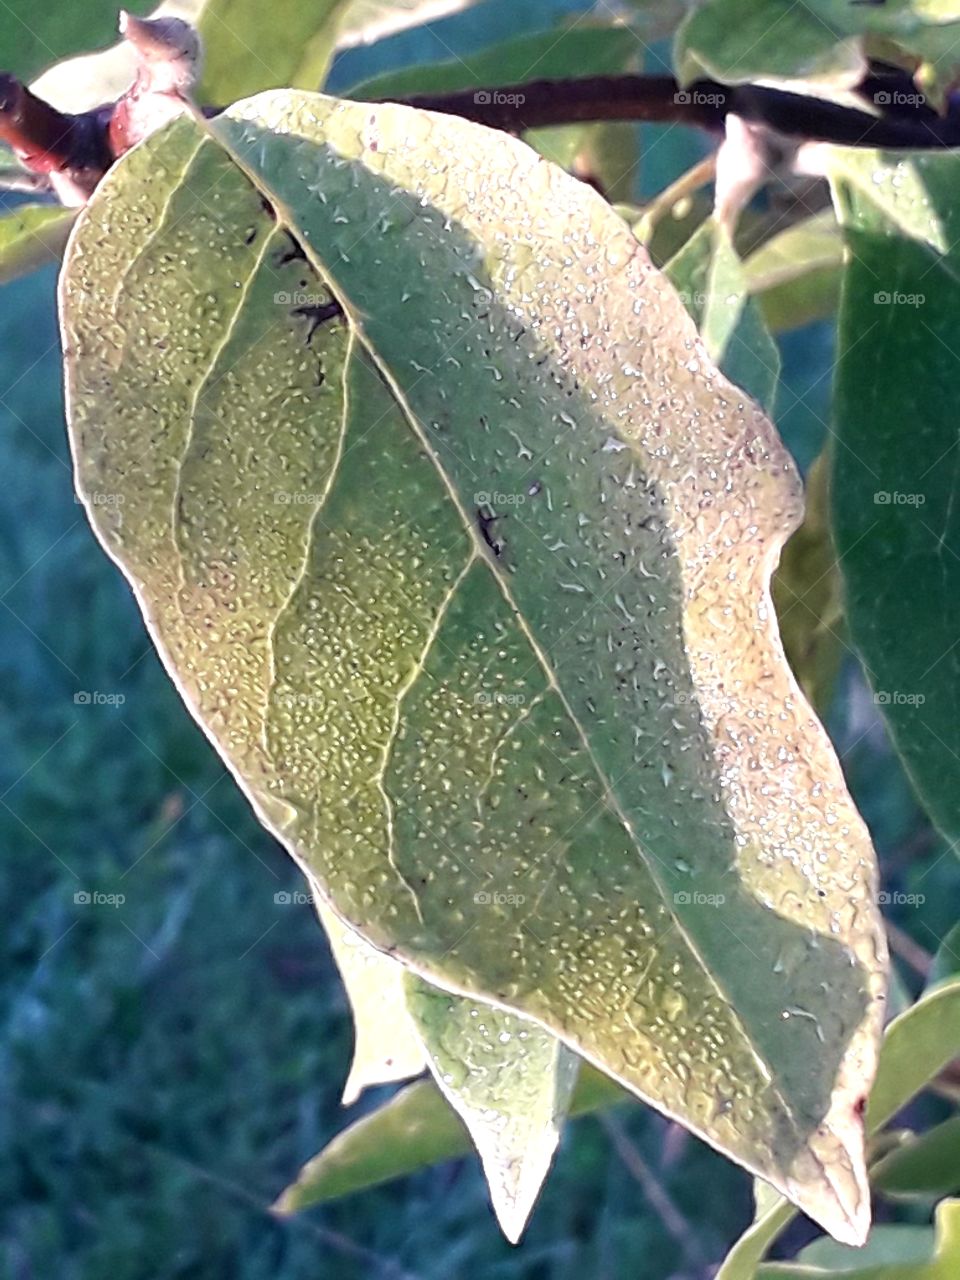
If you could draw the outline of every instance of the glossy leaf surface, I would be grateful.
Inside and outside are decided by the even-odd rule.
[[[105,181],[76,231],[62,289],[72,436],[81,490],[100,538],[131,580],[170,672],[265,821],[318,882],[342,919],[439,987],[496,1002],[534,1019],[632,1089],[780,1187],[838,1236],[861,1238],[868,1215],[857,1104],[873,1074],[884,981],[872,851],[824,733],[795,687],[775,636],[768,581],[781,544],[800,516],[797,477],[769,422],[715,371],[678,298],[603,199],[517,142],[453,118],[278,92],[238,105],[211,128],[185,119],[130,154]]]

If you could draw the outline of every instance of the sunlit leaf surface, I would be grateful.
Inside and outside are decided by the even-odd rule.
[[[354,1055],[343,1096],[343,1105],[350,1105],[366,1087],[405,1079],[420,1073],[426,1065],[425,1051],[407,1012],[404,984],[404,967],[397,961],[370,946],[362,937],[343,923],[318,896],[317,909],[349,998],[355,1030]]]
[[[266,823],[316,879],[342,919],[437,986],[531,1016],[582,1055],[776,1185],[841,1238],[862,1239],[868,1218],[859,1105],[873,1076],[885,978],[872,850],[825,735],[789,674],[776,638],[768,581],[781,545],[801,514],[798,479],[768,420],[715,370],[678,298],[609,204],[517,141],[449,117],[286,92],[240,103],[211,128],[185,119],[131,153],[108,177],[79,223],[61,287],[72,439],[81,491],[100,538],[130,579],[170,672]]]

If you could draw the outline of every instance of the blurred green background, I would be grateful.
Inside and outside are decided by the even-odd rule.
[[[302,1164],[350,1120],[388,1095],[375,1090],[347,1114],[338,1105],[351,1047],[349,1010],[311,907],[276,901],[276,894],[302,887],[293,864],[263,831],[181,704],[152,651],[129,590],[95,543],[73,493],[65,438],[52,269],[0,289],[0,840],[3,850],[0,982],[0,1275],[6,1280],[314,1280],[318,1278],[578,1280],[627,1276],[653,1280],[705,1280],[751,1216],[750,1178],[686,1133],[637,1103],[571,1124],[525,1240],[514,1250],[498,1234],[475,1159],[462,1160],[281,1223],[267,1208]],[[949,904],[960,883],[957,862],[921,815],[855,664],[848,657],[828,726],[882,857],[885,887],[921,900],[889,909],[901,955],[933,951],[954,920]],[[583,7],[572,0],[518,5],[494,0],[474,11],[342,56],[330,85],[334,90],[391,67],[459,55]],[[777,415],[788,444],[806,469],[828,435],[833,334],[823,323],[787,337]],[[642,129],[635,197],[657,191],[703,151],[703,141],[681,129]],[[787,1253],[812,1232],[801,1222],[780,1246]],[[900,981],[916,990],[919,974],[909,963],[900,965]],[[94,893],[123,896],[116,905],[83,901]],[[654,48],[648,66],[662,71],[665,55]]]

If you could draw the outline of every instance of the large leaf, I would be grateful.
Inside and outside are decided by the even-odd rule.
[[[408,1008],[421,1036],[436,1083],[464,1122],[481,1157],[496,1214],[505,1234],[513,1243],[519,1239],[553,1158],[577,1076],[579,1059],[543,1029],[516,1014],[448,995],[411,976],[407,984]]]
[[[960,1052],[960,975],[946,980],[924,994],[920,1000],[891,1022],[885,1034],[876,1081],[868,1105],[866,1117],[868,1132],[873,1135],[877,1133]],[[715,1280],[754,1280],[758,1267],[772,1243],[795,1216],[796,1210],[782,1198],[765,1195],[758,1199],[756,1219],[728,1254]]]
[[[850,630],[896,742],[929,813],[950,839],[960,838],[960,445],[954,408],[960,377],[957,335],[960,320],[960,216],[955,196],[960,179],[960,158],[950,154],[898,158],[840,152],[832,178],[851,255],[840,316],[832,488],[834,530],[844,584]]]
[[[308,1163],[278,1203],[282,1211],[291,1212],[367,1188],[469,1151],[469,1138],[445,1106],[435,1086],[424,1080],[401,1090],[376,1110],[348,1126],[320,1153]],[[944,1024],[942,1043],[929,1052],[925,1078],[918,1087],[915,1077],[906,1080],[906,1090],[915,1091],[937,1074],[946,1059],[960,1052],[960,982],[943,1002],[891,1024],[892,1037],[885,1040],[880,1057],[880,1070],[895,1089],[900,1074],[901,1053],[908,1052],[912,1026]],[[796,1213],[790,1205],[758,1180],[758,1220],[729,1257],[723,1280],[750,1280],[770,1242]],[[618,1086],[589,1066],[583,1066],[568,1110],[572,1118],[612,1106],[628,1097]],[[891,1101],[897,1111],[913,1094],[899,1090]],[[889,1069],[884,1066],[888,1054],[891,1062]]]
[[[77,212],[57,205],[24,204],[0,215],[0,284],[47,263],[60,259]]]
[[[423,1167],[466,1154],[471,1149],[468,1133],[433,1081],[424,1080],[405,1087],[375,1111],[355,1121],[334,1138],[325,1149],[303,1167],[295,1183],[286,1189],[274,1207],[277,1212],[291,1214],[319,1203],[341,1197],[411,1173]],[[570,1117],[587,1114],[625,1100],[629,1095],[608,1077],[585,1063],[578,1076],[569,1108]]]
[[[316,906],[350,1002],[355,1031],[354,1056],[343,1094],[343,1105],[350,1105],[366,1087],[405,1079],[420,1073],[427,1064],[423,1046],[407,1011],[403,965],[371,947],[361,936],[344,924],[317,893]]]
[[[800,512],[797,478],[769,422],[714,370],[681,304],[609,204],[517,141],[453,118],[281,92],[241,104],[207,127],[186,119],[132,152],[108,177],[79,222],[61,287],[72,439],[80,489],[100,538],[130,578],[169,670],[267,824],[314,876],[342,919],[436,985],[525,1013],[635,1091],[777,1185],[840,1237],[861,1239],[868,1216],[858,1104],[873,1074],[885,977],[872,851],[826,738],[790,676],[774,633],[768,575]]]
[[[198,101],[223,105],[262,89],[285,86],[319,89],[323,84],[337,41],[341,24],[352,0],[271,0],[268,11],[261,0],[205,0],[198,25],[206,51],[203,77],[198,93]]]

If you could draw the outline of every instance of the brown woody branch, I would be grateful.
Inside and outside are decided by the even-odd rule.
[[[720,128],[729,112],[797,139],[893,149],[947,148],[960,146],[960,118],[954,114],[940,116],[923,104],[910,77],[887,74],[869,77],[859,88],[865,103],[911,102],[878,115],[817,98],[756,85],[730,86],[703,80],[684,89],[670,76],[618,75],[563,81],[539,81],[485,91],[467,91],[438,95],[418,95],[403,100],[408,105],[453,114],[493,127],[514,132],[552,125],[613,120],[687,124],[712,129]]]
[[[438,95],[418,95],[402,99],[405,104],[458,116],[513,133],[544,126],[597,121],[643,121],[686,124],[717,131],[730,112],[795,139],[904,150],[960,147],[960,112],[940,116],[924,104],[906,73],[882,71],[859,86],[864,101],[885,104],[882,115],[778,89],[753,85],[729,86],[702,80],[684,90],[669,76],[619,75],[570,80],[543,80],[482,91],[471,90]],[[12,76],[0,74],[0,138],[14,149],[28,169],[37,174],[66,174],[88,190],[113,162],[108,131],[114,103],[77,116],[62,113],[40,99]]]
[[[34,173],[86,172],[102,174],[110,162],[107,135],[110,107],[76,115],[62,113],[35,95],[12,75],[0,74],[0,139],[15,151],[29,170]]]

